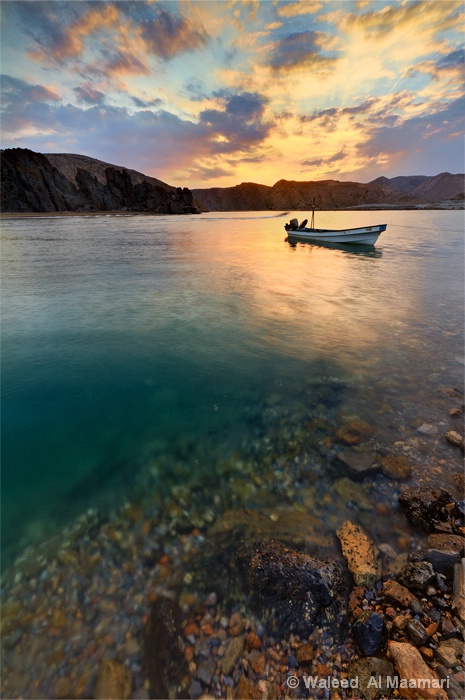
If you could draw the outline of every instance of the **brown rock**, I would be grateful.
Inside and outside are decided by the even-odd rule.
[[[465,622],[465,558],[462,558],[461,562],[454,565],[453,594],[452,608],[455,611],[462,622]]]
[[[389,478],[399,480],[408,479],[412,473],[412,466],[410,461],[405,455],[388,455],[380,457],[379,461],[381,462],[381,470],[384,475]]]
[[[457,446],[461,447],[463,445],[464,439],[462,435],[461,435],[456,431],[448,431],[445,435],[446,440],[450,443]]]
[[[439,661],[447,667],[458,670],[463,667],[463,659],[465,648],[464,650],[465,645],[463,641],[453,638],[441,642],[435,651],[435,654]]]
[[[440,681],[438,676],[423,660],[420,653],[414,646],[409,643],[401,643],[393,641],[388,641],[388,656],[393,659],[397,671],[400,677],[400,687],[414,691],[409,697],[420,697],[426,700],[448,700],[447,694],[440,686]],[[419,683],[420,679],[422,681],[430,681],[430,685],[435,685],[440,687],[422,687],[423,685],[427,686],[429,683]],[[411,682],[415,683],[416,687],[408,688]],[[407,696],[402,690],[402,698]]]
[[[306,643],[297,650],[296,654],[296,658],[299,664],[308,664],[313,660],[314,656],[314,651],[313,647],[310,643]]]
[[[236,698],[239,700],[261,700],[263,694],[255,686],[254,682],[244,676],[242,676],[239,681],[236,692]]]
[[[242,653],[244,646],[244,637],[233,637],[230,642],[221,661],[221,670],[225,675],[229,675],[232,671],[236,663],[240,657]]]
[[[398,603],[405,607],[409,607],[412,601],[415,597],[408,589],[393,580],[389,580],[383,583],[383,594]]]
[[[372,588],[376,582],[380,578],[381,570],[381,566],[379,558],[379,554],[375,544],[362,529],[362,528],[347,520],[343,524],[336,533],[340,541],[343,554],[347,562],[348,567],[354,578],[357,585]]]
[[[250,632],[246,637],[246,645],[248,649],[257,649],[261,648],[262,644],[260,637],[253,632]]]
[[[428,545],[435,549],[463,552],[465,544],[465,538],[459,535],[445,534],[439,533],[435,533],[428,536]]]
[[[132,693],[132,677],[130,671],[120,663],[110,660],[106,660],[101,663],[98,673],[94,697],[97,700],[112,700],[116,699],[125,700],[129,699]]]
[[[336,438],[348,445],[356,445],[366,441],[374,434],[374,428],[367,423],[359,419],[355,419],[338,430],[336,434]]]
[[[373,452],[357,452],[351,449],[345,449],[337,454],[337,460],[342,463],[350,476],[356,478],[362,478],[367,475],[372,474],[379,470],[380,466],[378,456]]]

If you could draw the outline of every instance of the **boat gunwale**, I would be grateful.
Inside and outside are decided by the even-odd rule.
[[[345,229],[335,230],[337,229],[318,229],[314,228],[290,229],[287,230],[288,235],[303,233],[312,233],[331,234],[333,233],[337,235],[357,231],[363,233],[374,233],[378,231],[381,232],[387,229],[387,224],[381,224],[368,227],[357,227]]]

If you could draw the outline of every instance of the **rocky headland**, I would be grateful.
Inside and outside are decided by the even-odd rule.
[[[132,170],[108,164],[86,156],[70,154],[41,154],[26,149],[14,148],[1,151],[1,211],[5,213],[56,212],[90,212],[113,211],[145,212],[155,214],[175,214],[198,213],[191,191],[186,188],[177,188]]]

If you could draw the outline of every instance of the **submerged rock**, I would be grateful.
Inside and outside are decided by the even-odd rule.
[[[357,445],[370,439],[374,433],[374,428],[364,421],[359,419],[354,419],[336,432],[336,439],[348,445]]]
[[[426,488],[414,486],[403,491],[399,497],[399,502],[406,514],[409,520],[416,526],[427,532],[434,530],[436,524],[442,519],[446,519],[446,506],[454,500],[448,492],[442,489]]]
[[[357,585],[372,588],[381,575],[381,566],[378,551],[375,544],[362,529],[362,528],[347,520],[343,524],[337,532],[338,537],[340,541],[343,554],[347,562],[348,567],[354,578]]]
[[[180,614],[179,607],[175,601],[167,597],[161,597],[152,604],[149,617],[144,629],[144,662],[147,676],[150,684],[151,696],[156,699],[187,698],[188,672],[187,662],[182,652],[181,639]]]
[[[390,691],[388,687],[388,677],[390,682],[395,676],[394,666],[387,659],[369,656],[352,663],[350,667],[350,677],[358,680],[358,688],[367,700],[374,700],[380,696],[389,695]]]
[[[129,669],[124,666],[119,662],[111,660],[105,660],[100,666],[98,673],[95,691],[93,697],[97,700],[113,700],[117,698],[121,700],[126,700],[131,697],[132,689],[132,677]]]
[[[241,572],[246,592],[255,602],[262,619],[272,634],[285,634],[293,632],[302,636],[308,636],[316,625],[323,625],[335,631],[339,628],[345,613],[345,601],[346,587],[341,566],[337,563],[318,560],[307,554],[288,547],[278,542],[271,541],[258,545],[244,546],[238,553],[236,561]]]

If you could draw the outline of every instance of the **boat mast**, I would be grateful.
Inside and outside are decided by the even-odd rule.
[[[314,198],[312,209],[312,213],[310,227],[312,229],[314,229],[314,218],[315,204],[315,200]]]

